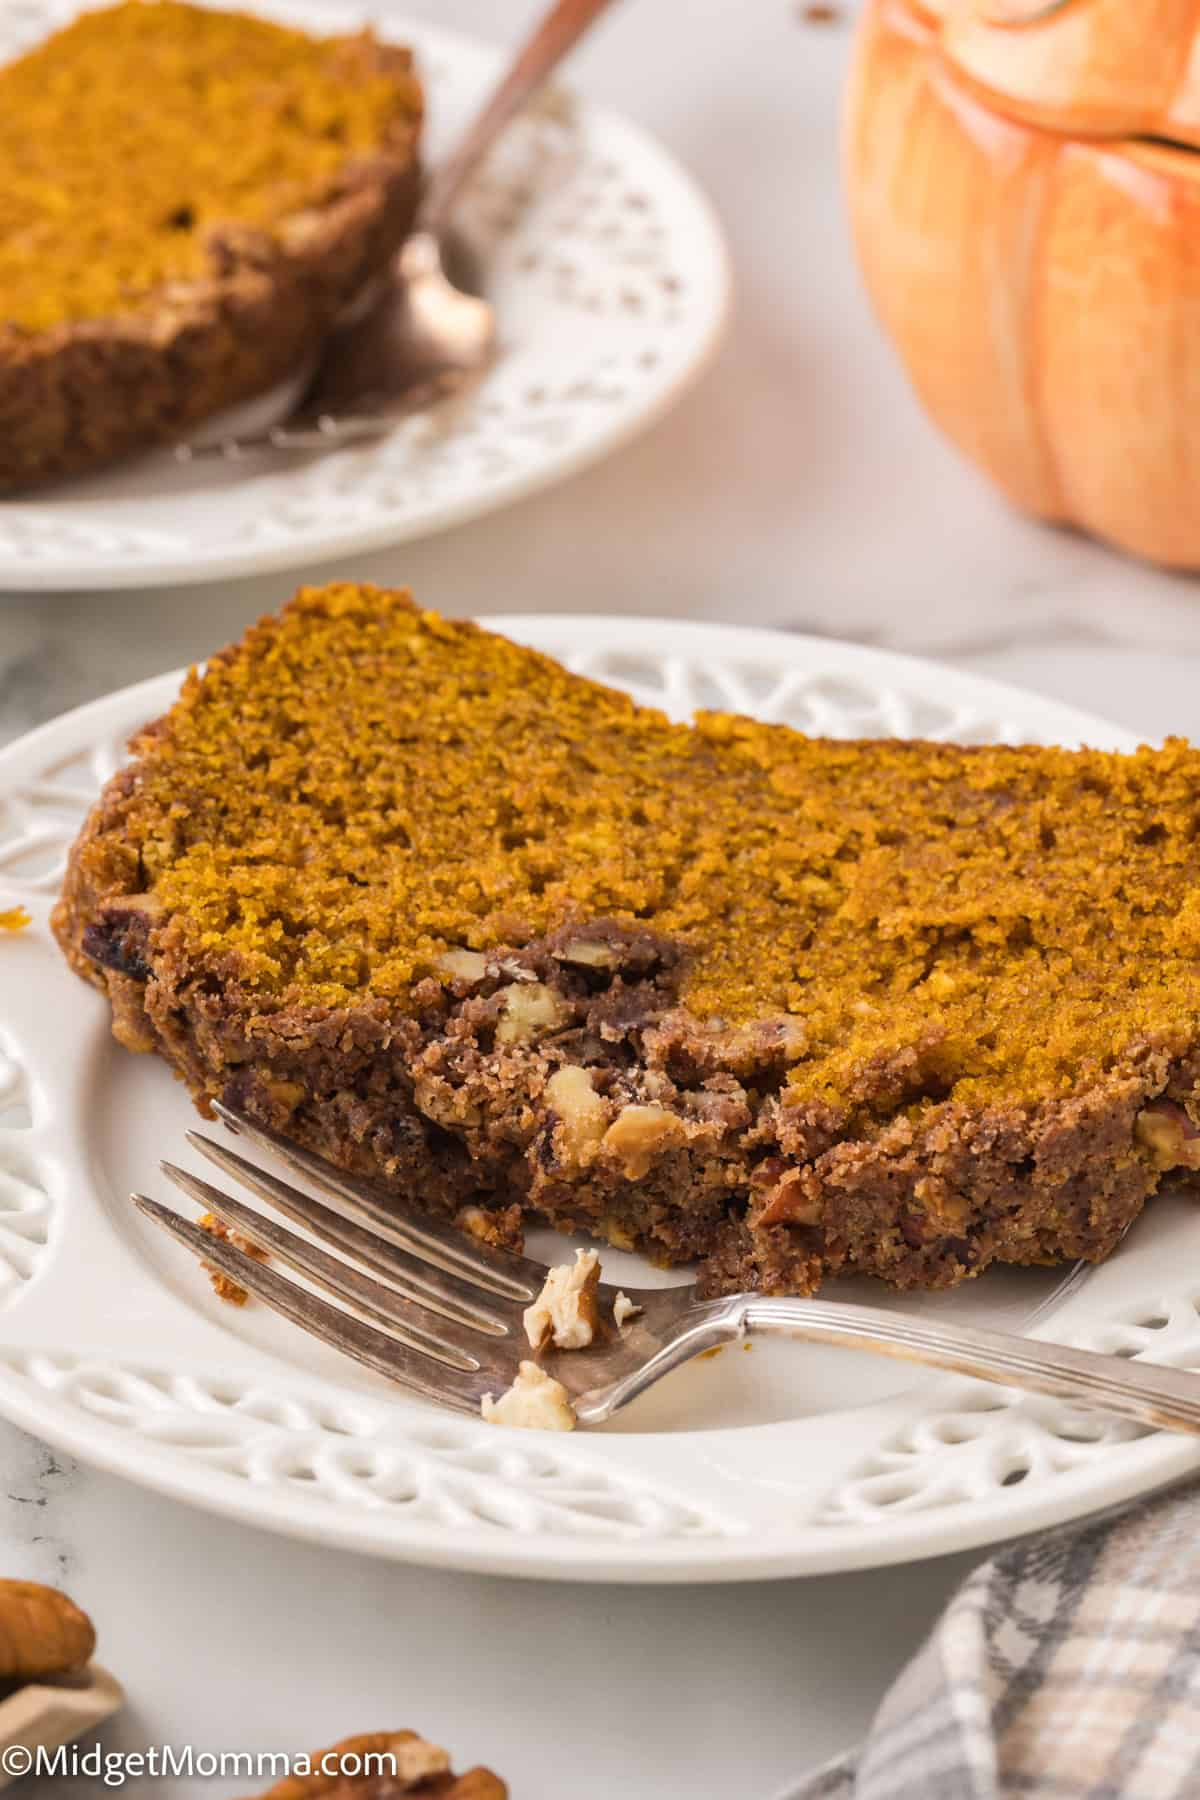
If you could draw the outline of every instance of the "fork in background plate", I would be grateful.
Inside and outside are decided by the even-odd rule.
[[[143,1194],[130,1196],[136,1206],[197,1256],[295,1324],[399,1385],[476,1418],[486,1393],[498,1397],[515,1382],[520,1362],[533,1359],[566,1389],[580,1424],[602,1423],[677,1367],[707,1350],[753,1335],[771,1335],[871,1351],[1103,1409],[1160,1428],[1200,1434],[1200,1375],[973,1327],[949,1326],[835,1301],[741,1294],[701,1300],[693,1286],[623,1290],[639,1311],[618,1329],[612,1319],[618,1288],[602,1282],[597,1291],[604,1330],[587,1350],[532,1352],[521,1317],[540,1292],[548,1271],[545,1264],[481,1244],[220,1103],[218,1116],[327,1196],[321,1200],[199,1131],[187,1139],[209,1162],[307,1233],[304,1237],[168,1160],[160,1166],[169,1179],[206,1210],[312,1284],[304,1287]]]
[[[555,0],[453,152],[428,183],[412,230],[382,273],[328,334],[304,389],[285,419],[260,430],[177,446],[176,456],[185,462],[218,456],[233,460],[258,448],[309,454],[387,435],[403,420],[465,394],[490,368],[496,349],[496,320],[489,302],[459,289],[451,278],[450,219],[457,200],[491,146],[613,0]]]

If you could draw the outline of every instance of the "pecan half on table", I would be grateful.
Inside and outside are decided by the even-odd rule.
[[[508,1787],[487,1769],[476,1768],[457,1776],[451,1771],[448,1753],[410,1731],[368,1733],[342,1740],[325,1751],[313,1752],[309,1759],[313,1773],[288,1777],[271,1787],[259,1800],[403,1800],[508,1800]]]
[[[64,1675],[84,1667],[95,1649],[95,1631],[89,1618],[63,1592],[37,1583],[12,1579],[0,1579],[0,1682],[24,1683]]]

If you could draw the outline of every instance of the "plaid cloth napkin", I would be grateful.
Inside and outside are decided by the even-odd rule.
[[[1033,1540],[984,1563],[958,1589],[930,1638],[885,1696],[863,1745],[803,1781],[788,1800],[1008,1800],[1008,1796],[1036,1796],[1038,1800],[1197,1800],[1200,1795],[1200,1492],[1191,1489],[1137,1506],[1113,1522]]]

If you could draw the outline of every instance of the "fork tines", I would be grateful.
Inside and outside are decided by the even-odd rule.
[[[239,1247],[140,1193],[130,1196],[139,1209],[203,1262],[303,1329],[393,1381],[478,1417],[482,1395],[509,1387],[523,1354],[528,1355],[521,1314],[541,1289],[545,1267],[511,1253],[479,1249],[454,1229],[403,1211],[366,1184],[229,1108],[218,1108],[227,1125],[261,1143],[339,1203],[337,1210],[199,1132],[188,1132],[188,1141],[202,1156],[304,1230],[304,1237],[168,1160],[159,1165],[170,1180],[229,1229],[304,1279],[301,1286]]]

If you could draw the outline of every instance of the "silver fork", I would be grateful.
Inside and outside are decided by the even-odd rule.
[[[135,1205],[195,1255],[303,1329],[400,1385],[477,1418],[483,1397],[509,1389],[523,1360],[534,1360],[566,1388],[581,1424],[600,1424],[678,1367],[709,1349],[761,1334],[870,1351],[1102,1409],[1160,1428],[1200,1434],[1200,1375],[974,1327],[947,1326],[856,1304],[744,1294],[700,1300],[691,1286],[623,1290],[639,1311],[620,1328],[611,1321],[618,1288],[600,1283],[601,1338],[587,1350],[531,1352],[521,1317],[542,1289],[548,1267],[532,1259],[481,1245],[233,1109],[217,1104],[221,1119],[337,1203],[332,1206],[200,1132],[186,1134],[193,1147],[218,1168],[309,1234],[316,1244],[168,1160],[159,1165],[172,1182],[217,1218],[338,1302],[332,1303],[143,1194],[130,1195]]]
[[[181,462],[222,457],[233,460],[259,448],[310,454],[386,435],[403,420],[461,395],[488,370],[495,353],[496,323],[491,305],[483,298],[461,291],[447,273],[443,255],[454,205],[498,137],[543,86],[577,42],[614,0],[555,0],[446,162],[435,172],[422,198],[414,227],[385,270],[327,335],[305,388],[285,419],[257,431],[176,446],[175,454]]]

